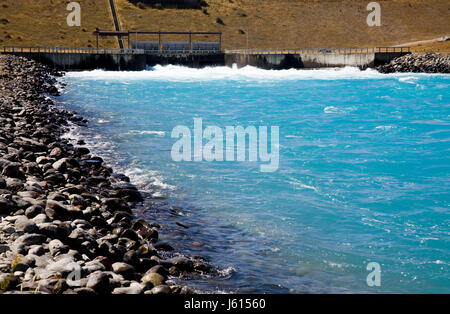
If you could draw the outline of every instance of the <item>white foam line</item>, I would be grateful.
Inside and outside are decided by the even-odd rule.
[[[351,79],[375,79],[408,77],[409,79],[431,74],[416,74],[408,73],[382,74],[372,69],[368,69],[363,71],[354,67],[319,69],[313,70],[299,70],[295,69],[283,70],[265,70],[250,66],[238,69],[237,67],[208,67],[200,69],[170,65],[165,66],[155,66],[153,70],[134,72],[114,72],[98,70],[81,72],[71,72],[67,73],[67,78],[77,78],[87,80],[116,80],[125,83],[129,81],[140,80],[168,81],[181,82],[189,82],[219,80],[254,81],[259,82],[293,80],[328,80]]]

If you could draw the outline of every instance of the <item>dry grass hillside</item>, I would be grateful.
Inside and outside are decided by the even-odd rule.
[[[245,48],[248,44],[249,48],[348,47],[383,46],[429,39],[450,35],[450,0],[378,0],[382,7],[382,27],[369,27],[366,23],[366,18],[369,12],[365,9],[370,0],[206,0],[207,5],[203,10],[185,9],[160,9],[134,5],[127,0],[116,0],[121,25],[123,30],[180,31],[219,31],[224,33],[224,48]],[[95,39],[92,33],[96,27],[103,29],[113,29],[111,14],[107,0],[78,0],[82,7],[82,27],[68,27],[66,23],[66,6],[69,1],[53,0],[0,0],[0,46],[4,45],[95,46]],[[450,43],[427,43],[417,47],[418,51],[427,50],[450,51]],[[113,41],[101,41],[102,46],[115,47],[117,43]],[[144,41],[151,38],[139,38]]]
[[[36,46],[52,46],[81,47],[96,46],[95,39],[92,33],[98,27],[102,29],[112,29],[114,26],[108,2],[107,0],[76,0],[80,3],[82,10],[81,23],[81,27],[69,27],[66,22],[67,16],[70,12],[66,10],[67,4],[71,1],[55,0],[0,0],[0,46],[12,45],[23,46],[31,45]],[[115,42],[106,42],[102,45],[108,46],[115,45]]]

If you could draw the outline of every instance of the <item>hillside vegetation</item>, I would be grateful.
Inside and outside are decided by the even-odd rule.
[[[82,9],[81,27],[69,27],[67,24],[67,16],[70,12],[66,10],[67,4],[71,1],[53,0],[0,0],[0,46],[12,45],[19,46],[44,46],[77,47],[93,47],[97,44],[95,38],[92,33],[97,27],[101,29],[113,29],[114,25],[112,19],[110,8],[107,0],[78,0]],[[101,44],[107,47],[115,46],[117,41],[103,42]]]
[[[450,35],[450,2],[446,0],[392,0],[378,1],[382,8],[382,27],[369,27],[365,21],[369,13],[365,8],[370,1],[356,0],[205,0],[207,5],[200,9],[180,9],[154,8],[140,4],[136,5],[127,0],[115,0],[122,30],[179,31],[215,31],[223,32],[224,47],[228,49],[241,48],[259,48],[341,47],[386,46],[441,37]],[[95,46],[95,38],[92,33],[96,28],[112,30],[113,26],[108,0],[78,0],[82,8],[82,27],[68,27],[66,23],[66,6],[68,1],[52,0],[40,1],[18,0],[0,0],[0,45],[83,46]],[[426,43],[416,48],[420,50],[450,51],[449,41],[442,43]],[[101,41],[101,46],[116,47],[118,41]],[[168,38],[165,40],[180,40],[180,38]],[[138,40],[155,40],[143,37]]]

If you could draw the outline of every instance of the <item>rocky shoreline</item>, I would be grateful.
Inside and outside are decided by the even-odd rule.
[[[84,125],[86,121],[75,113],[59,107],[48,95],[58,96],[56,76],[62,75],[33,61],[11,56],[0,57],[0,290],[0,294],[34,293],[45,294],[188,294],[194,291],[188,287],[177,285],[172,279],[182,276],[200,275],[210,272],[212,268],[204,259],[188,257],[176,252],[170,244],[158,240],[160,227],[157,222],[150,223],[134,216],[132,211],[143,202],[143,196],[125,175],[117,174],[109,167],[104,165],[101,157],[93,156],[82,140],[75,145],[60,137],[67,131],[69,123]]]
[[[376,70],[382,73],[450,73],[450,56],[436,53],[431,53],[421,54],[413,53],[394,59],[388,64],[377,67]]]

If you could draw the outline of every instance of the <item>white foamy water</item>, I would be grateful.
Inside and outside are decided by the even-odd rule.
[[[236,67],[207,67],[200,69],[171,65],[163,66],[157,65],[152,70],[135,72],[115,72],[99,70],[67,73],[67,77],[91,80],[118,80],[125,84],[129,81],[136,80],[151,80],[160,81],[183,82],[222,80],[253,81],[273,81],[296,80],[326,80],[349,79],[380,79],[388,77],[398,77],[403,81],[408,82],[422,75],[409,73],[403,74],[382,74],[372,69],[368,69],[363,71],[355,67],[335,68],[308,70],[299,70],[295,69],[283,70],[266,70],[248,66],[239,69]]]

